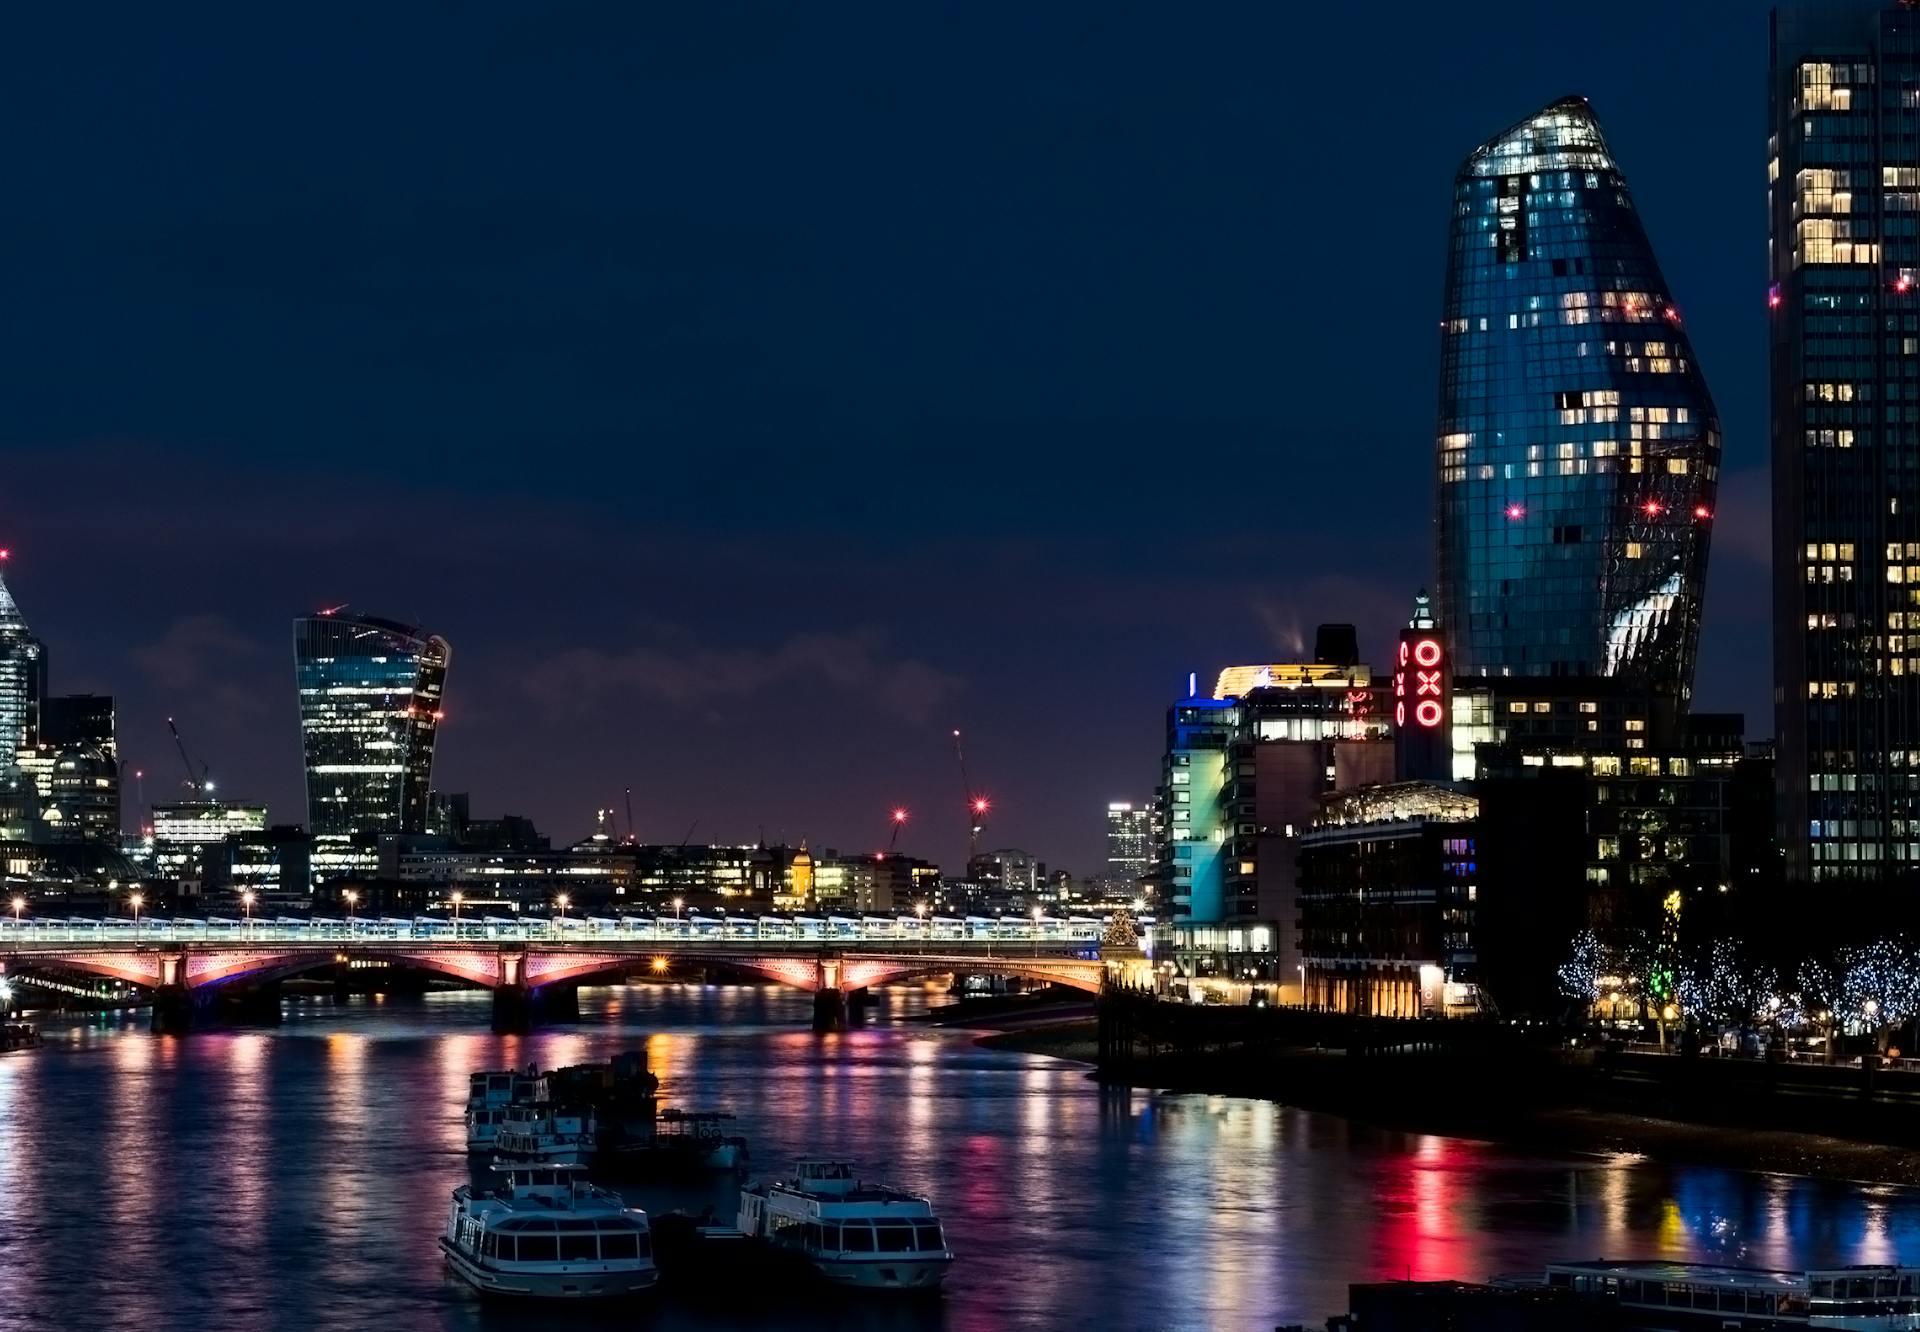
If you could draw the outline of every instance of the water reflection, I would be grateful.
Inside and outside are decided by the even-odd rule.
[[[808,996],[768,988],[686,986],[586,991],[581,1024],[513,1038],[490,1035],[485,995],[299,1004],[283,1028],[157,1039],[130,1021],[55,1027],[44,1050],[0,1062],[0,1325],[452,1329],[559,1326],[543,1310],[491,1310],[443,1276],[434,1242],[450,1189],[468,1174],[459,1113],[472,1069],[594,1061],[643,1044],[672,1104],[733,1110],[763,1172],[803,1152],[841,1153],[936,1199],[961,1258],[947,1299],[930,1306],[796,1307],[790,1291],[716,1291],[708,1302],[668,1301],[645,1318],[656,1329],[811,1328],[1253,1328],[1320,1319],[1342,1307],[1347,1282],[1395,1276],[1478,1278],[1566,1257],[1692,1256],[1765,1265],[1911,1260],[1920,1254],[1920,1194],[1659,1165],[1632,1158],[1553,1159],[1461,1140],[1377,1131],[1256,1101],[1097,1088],[1076,1065],[974,1047],[968,1035],[893,1022],[928,1002],[918,987],[882,994],[869,1027],[823,1038],[807,1031]],[[642,1206],[733,1209],[732,1191],[719,1183],[634,1192]],[[632,1314],[570,1311],[565,1327],[632,1327]]]

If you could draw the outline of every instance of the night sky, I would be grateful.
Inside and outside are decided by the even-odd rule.
[[[1761,4],[1526,4],[701,4],[32,6],[8,14],[0,93],[7,119],[0,525],[13,593],[50,650],[55,689],[118,694],[122,748],[155,800],[179,789],[165,718],[174,714],[225,794],[265,798],[278,821],[304,821],[289,621],[324,604],[421,622],[455,643],[436,784],[570,840],[631,784],[643,840],[790,838],[851,851],[880,844],[893,803],[915,811],[901,849],[957,863],[966,824],[948,731],[964,726],[975,780],[996,802],[986,844],[1023,846],[1060,868],[1099,870],[1104,802],[1151,793],[1165,708],[1192,670],[1297,654],[1319,619],[1354,620],[1376,661],[1429,573],[1440,288],[1452,173],[1471,147],[1566,92],[1589,95],[1627,175],[1722,412],[1727,444],[1697,704],[1748,712],[1750,735],[1768,736],[1764,138],[1766,14]]]

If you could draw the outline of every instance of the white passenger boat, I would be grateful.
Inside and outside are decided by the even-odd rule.
[[[516,1165],[499,1167],[505,1185],[495,1191],[476,1191],[468,1184],[454,1190],[450,1215],[440,1243],[449,1266],[463,1279],[487,1294],[567,1299],[603,1298],[638,1294],[653,1288],[658,1278],[646,1213],[626,1205],[618,1194],[587,1184],[582,1167],[567,1165]]]
[[[505,1106],[502,1120],[496,1128],[493,1150],[496,1162],[507,1164],[586,1164],[596,1151],[596,1133],[591,1111],[574,1107],[557,1107],[547,1102]]]
[[[547,1095],[546,1080],[530,1068],[524,1073],[512,1070],[485,1070],[472,1073],[465,1115],[466,1140],[468,1152],[486,1152],[493,1148],[498,1131],[507,1118],[506,1111],[510,1106],[544,1101]]]
[[[938,1288],[954,1258],[928,1199],[859,1180],[849,1162],[802,1158],[786,1181],[750,1184],[742,1190],[737,1227],[743,1234],[801,1255],[830,1282],[856,1288],[931,1291]]]

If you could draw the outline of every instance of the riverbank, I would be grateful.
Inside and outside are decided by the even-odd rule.
[[[1498,1142],[1537,1151],[1620,1157],[1641,1156],[1670,1162],[1847,1181],[1920,1187],[1920,1149],[1784,1130],[1701,1123],[1607,1109],[1510,1103],[1507,1107],[1428,1096],[1359,1099],[1343,1091],[1339,1054],[1300,1052],[1281,1061],[1281,1067],[1182,1068],[1171,1063],[1139,1069],[1127,1083],[1165,1092],[1245,1096],[1333,1114],[1380,1128]],[[1005,1025],[976,1040],[981,1047],[1045,1055],[1093,1066],[1098,1054],[1097,1023],[1088,1011],[1076,1016],[1008,1013]],[[1284,1091],[1274,1084],[1287,1073],[1318,1075],[1292,1078]]]

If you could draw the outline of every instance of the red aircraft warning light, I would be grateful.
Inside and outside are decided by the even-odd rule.
[[[1656,516],[1662,512],[1662,506],[1657,500],[1649,500],[1642,506],[1645,513],[1649,516]]]
[[[1711,513],[1709,509],[1705,504],[1695,505],[1694,512],[1695,519],[1705,520],[1711,517]]]
[[[983,814],[987,812],[990,807],[990,802],[984,797],[978,797],[973,800],[972,805],[973,812],[977,814]]]
[[[1896,293],[1904,294],[1910,291],[1912,287],[1912,281],[1910,277],[1903,273],[1895,279],[1893,286]]]
[[[1505,510],[1506,517],[1510,520],[1517,520],[1523,517],[1525,512],[1524,507],[1518,504],[1509,504]]]

